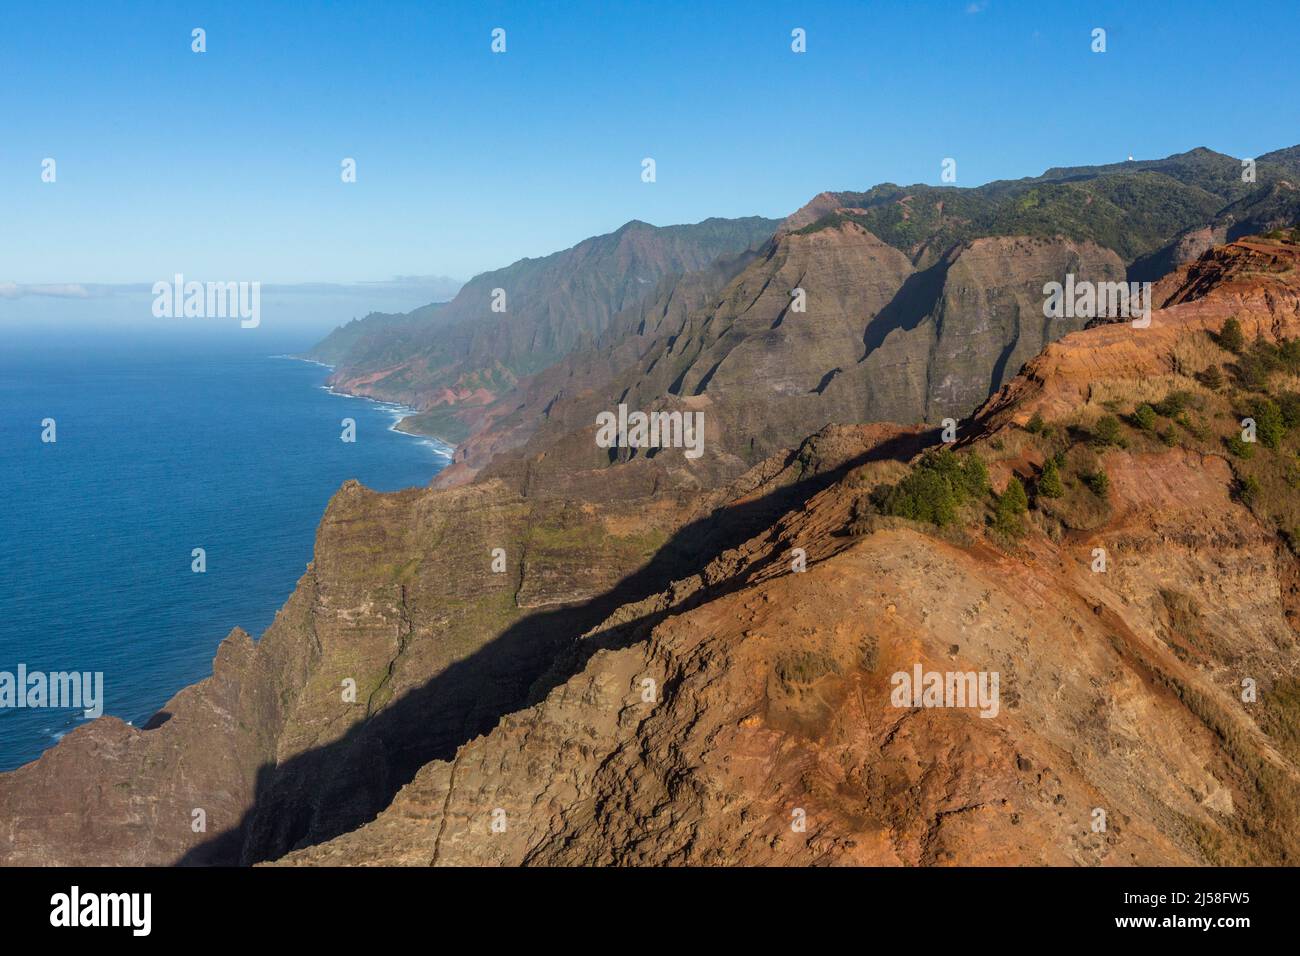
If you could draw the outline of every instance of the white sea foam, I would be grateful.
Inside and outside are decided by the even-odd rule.
[[[315,365],[329,369],[333,371],[335,366],[322,362],[291,354],[270,355],[270,358],[279,359],[284,359],[302,362]]]
[[[328,384],[317,386],[332,395],[344,398],[365,400],[390,416],[392,420],[389,430],[404,436],[430,448],[436,456],[450,463],[453,459],[455,446],[432,437],[402,431],[396,427],[404,418],[417,414],[419,410],[399,403],[388,402],[362,395],[356,395],[341,391]],[[271,356],[290,359],[333,369],[333,367],[320,362],[291,355]]]

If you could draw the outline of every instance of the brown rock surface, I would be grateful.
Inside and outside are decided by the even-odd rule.
[[[890,525],[859,539],[834,536],[850,518],[852,493],[839,483],[777,529],[718,560],[704,603],[685,602],[637,645],[596,654],[582,672],[445,760],[424,767],[375,823],[285,859],[296,864],[1018,864],[1139,865],[1208,862],[1225,842],[1258,862],[1280,860],[1268,839],[1242,838],[1236,827],[1255,827],[1253,759],[1283,775],[1286,788],[1300,786],[1297,769],[1254,724],[1235,695],[1242,673],[1270,682],[1298,666],[1296,634],[1286,622],[1279,584],[1294,559],[1227,494],[1224,475],[1173,452],[1115,476],[1122,503],[1113,520],[1088,539],[1056,546],[1037,538],[1023,556],[1003,556],[978,540],[958,544]],[[927,669],[998,671],[1002,682],[1002,713],[986,720],[972,711],[892,707],[889,676],[921,662]],[[1160,591],[1193,584],[1213,609],[1201,666],[1183,663],[1172,650]],[[1108,576],[1089,572],[1090,549],[1100,542],[1114,549]],[[1295,820],[1269,819],[1288,854],[1298,846]],[[1226,760],[1218,723],[1230,723],[1245,755]],[[807,544],[811,566],[804,575],[789,570],[788,548]],[[1107,832],[1090,829],[1094,807],[1106,809]],[[791,831],[794,810],[806,812],[807,832]],[[649,703],[641,696],[648,677],[659,696]],[[694,594],[702,582],[688,580],[674,590]]]
[[[0,864],[83,865],[256,862],[346,832],[374,817],[421,766],[456,749],[568,675],[558,662],[581,666],[572,641],[626,601],[652,591],[774,520],[810,485],[827,481],[862,444],[831,438],[760,466],[728,487],[689,495],[668,488],[659,465],[644,460],[593,481],[574,473],[555,489],[534,480],[528,489],[493,480],[446,491],[419,489],[380,495],[350,481],[333,498],[318,531],[314,558],[285,607],[256,644],[238,629],[220,646],[212,677],[180,692],[143,730],[106,717],[78,728],[38,760],[0,777]],[[504,572],[492,571],[494,548],[504,549]],[[205,811],[206,830],[192,830],[195,809]],[[899,433],[886,427],[873,432],[888,441]],[[355,696],[345,699],[346,680],[355,681]]]
[[[1087,404],[1097,383],[1171,374],[1178,369],[1179,347],[1209,332],[1218,332],[1228,318],[1237,317],[1248,341],[1262,335],[1270,339],[1300,336],[1300,287],[1295,276],[1300,254],[1295,243],[1242,240],[1213,250],[1161,280],[1153,289],[1154,300],[1161,308],[1152,315],[1151,327],[1138,329],[1123,321],[1073,334],[1046,347],[1040,355],[1027,364],[1020,375],[990,399],[975,417],[987,428],[997,428],[1010,422],[1025,423],[1036,411],[1048,418],[1069,414]]]

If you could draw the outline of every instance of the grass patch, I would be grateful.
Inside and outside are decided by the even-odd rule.
[[[835,660],[826,653],[814,651],[804,651],[796,653],[785,653],[778,657],[773,667],[778,678],[787,688],[797,685],[808,685],[827,675],[839,673],[839,667]]]

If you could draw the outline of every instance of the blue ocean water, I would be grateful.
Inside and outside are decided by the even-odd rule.
[[[181,687],[209,675],[216,646],[235,624],[259,636],[291,592],[312,555],[315,531],[331,495],[350,477],[380,491],[427,484],[447,462],[448,447],[391,431],[402,410],[325,391],[326,367],[266,354],[266,350],[207,341],[110,342],[91,337],[85,342],[0,342],[0,663],[0,670],[104,672],[104,712],[141,725]],[[0,771],[31,761],[84,718],[82,711],[0,707]],[[41,442],[41,421],[55,418],[57,442]],[[193,548],[206,550],[206,573],[191,571]],[[356,442],[340,440],[345,416],[356,421]]]

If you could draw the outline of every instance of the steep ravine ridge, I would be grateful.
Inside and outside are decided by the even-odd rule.
[[[1049,341],[1086,324],[1084,319],[1046,320],[1042,314],[1043,284],[1073,273],[1080,281],[1123,281],[1125,268],[1115,254],[1089,242],[1018,237],[977,239],[957,245],[933,266],[917,270],[904,254],[850,221],[809,232],[784,233],[702,307],[642,325],[600,361],[580,352],[542,376],[517,409],[464,442],[439,485],[457,484],[492,463],[488,475],[514,466],[513,458],[544,458],[534,466],[556,471],[598,463],[593,438],[596,413],[617,406],[704,411],[708,441],[728,453],[705,461],[714,481],[793,444],[829,422],[876,420],[937,423],[944,417],[964,418]],[[803,289],[806,311],[795,311],[791,293]]]
[[[758,256],[686,278],[611,320],[599,342],[573,353],[489,402],[458,441],[455,463],[438,478],[442,487],[462,483],[497,459],[496,468],[512,467],[505,452],[530,457],[548,449],[550,468],[569,468],[571,461],[554,453],[563,436],[590,427],[597,412],[623,401],[638,408],[706,409],[735,461],[752,463],[832,421],[938,421],[967,416],[1048,342],[1082,326],[1082,321],[1044,320],[1042,286],[1071,272],[1081,281],[1154,280],[1205,251],[1211,244],[1300,221],[1300,166],[1289,149],[1259,157],[1255,183],[1243,182],[1241,161],[1203,148],[1159,160],[1050,170],[1037,178],[992,183],[976,188],[880,185],[866,192],[823,192],[789,217]],[[584,434],[573,444],[582,464],[590,463],[591,436]],[[802,313],[791,295],[796,288],[806,293]],[[686,289],[697,303],[683,309]]]
[[[477,422],[484,406],[514,386],[518,379],[547,367],[572,350],[592,343],[617,313],[644,300],[664,277],[704,269],[720,256],[735,255],[768,239],[778,222],[759,217],[708,220],[696,224],[658,227],[634,220],[612,233],[587,239],[566,250],[536,259],[523,259],[507,267],[473,277],[450,302],[426,307],[404,316],[372,315],[342,327],[304,356],[336,367],[329,384],[341,391],[411,405],[422,412],[404,422],[403,428],[459,442]]]
[[[1015,239],[1058,244],[1058,254],[1080,253],[1084,271],[1122,267],[1133,280],[1154,280],[1218,243],[1300,220],[1300,167],[1294,147],[1259,156],[1249,182],[1238,159],[1202,148],[1156,160],[1048,170],[1041,176],[974,187],[881,184],[865,192],[823,192],[781,223],[755,217],[659,228],[637,222],[545,258],[524,260],[472,279],[452,302],[428,306],[405,315],[373,315],[340,328],[306,356],[336,366],[330,383],[339,390],[408,404],[421,410],[399,426],[463,446],[444,482],[464,481],[497,453],[522,446],[547,419],[553,400],[591,389],[606,395],[618,381],[649,374],[649,349],[665,345],[643,327],[647,302],[673,303],[672,280],[679,279],[706,298],[694,308],[750,315],[716,347],[728,356],[728,375],[744,373],[748,357],[774,337],[793,348],[822,315],[832,330],[816,334],[813,351],[782,389],[804,391],[791,421],[779,422],[744,455],[749,463],[834,419],[844,402],[856,402],[852,420],[908,420],[967,414],[1042,345],[1041,338],[1073,330],[1062,323],[1045,327],[1019,311],[1036,263],[1018,261]],[[781,237],[840,229],[850,223],[902,256],[880,256],[881,273],[867,278],[876,287],[841,299],[812,294],[802,327],[781,332],[780,319],[799,316],[775,285],[763,302],[728,302],[724,294],[735,273],[709,264],[760,246],[777,232],[763,252],[778,270],[789,252]],[[952,354],[954,338],[943,307],[981,308],[969,354]],[[1013,272],[988,275],[979,266],[996,264],[979,241],[988,239]],[[861,351],[849,358],[839,337],[852,332]],[[649,324],[671,338],[677,336],[665,315]],[[707,386],[710,366],[696,371],[689,387]],[[920,367],[928,348],[938,352],[935,369]],[[879,394],[855,380],[886,378]],[[747,281],[752,289],[766,266],[756,264]],[[972,325],[963,311],[957,316],[962,336]],[[766,278],[783,282],[800,276],[767,272]],[[924,390],[930,380],[941,384],[934,400]],[[955,375],[944,359],[968,362]],[[660,388],[661,402],[682,393]],[[947,284],[951,260],[964,256]],[[708,335],[729,331],[720,320]],[[684,351],[668,349],[679,365]],[[842,309],[870,309],[847,317]],[[740,334],[752,340],[736,349]],[[870,350],[890,346],[873,359]]]
[[[1293,235],[1251,239],[1215,249],[1162,281],[1150,329],[1117,322],[1075,331],[1045,348],[968,422],[956,456],[982,460],[998,493],[1017,475],[1034,496],[1017,534],[1003,533],[991,492],[976,493],[945,528],[892,515],[882,490],[928,467],[916,457],[939,433],[884,425],[832,425],[748,467],[741,449],[690,462],[673,453],[552,470],[543,451],[459,487],[376,494],[350,482],[333,499],[318,533],[315,558],[276,621],[256,644],[237,630],[221,645],[211,678],[179,693],[145,730],[106,717],[78,728],[36,762],[0,777],[0,859],[7,863],[257,862],[375,864],[735,863],[1032,864],[1295,863],[1300,852],[1300,565],[1288,544],[1300,524],[1289,482],[1299,428],[1244,460],[1227,451],[1243,408],[1296,389],[1285,370],[1254,378],[1256,350],[1300,336],[1300,246]],[[1002,706],[990,720],[969,709],[893,707],[889,678],[914,667],[1000,673]],[[855,222],[804,234],[831,256],[890,256]],[[688,376],[727,336],[701,329],[681,366]],[[1238,354],[1219,345],[1227,319],[1236,319],[1250,345]],[[1065,485],[1058,499],[1040,493],[1049,458]],[[1137,424],[1143,402],[1164,410],[1151,428]],[[194,809],[205,810],[206,832],[193,831]],[[1106,572],[1094,572],[1096,548],[1107,552]],[[1244,679],[1258,687],[1257,700],[1242,700]],[[1207,386],[1212,367],[1229,381]]]

